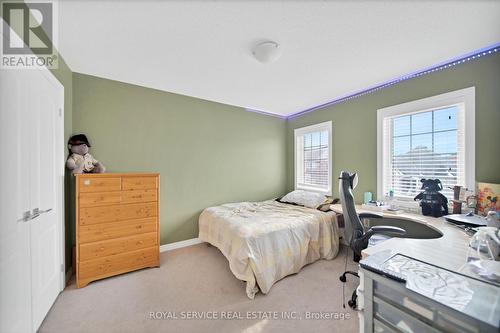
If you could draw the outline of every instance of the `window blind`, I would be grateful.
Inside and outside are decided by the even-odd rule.
[[[316,132],[305,134],[303,137],[304,144],[303,145],[303,171],[304,169],[303,178],[303,183],[309,185],[324,187],[328,185],[328,171],[329,167],[328,146],[328,132],[323,131],[321,132]]]
[[[383,194],[393,190],[395,197],[403,199],[411,199],[421,191],[421,178],[440,179],[443,185],[442,193],[450,199],[453,197],[453,190],[449,188],[458,185],[466,186],[465,175],[465,138],[464,134],[465,124],[465,107],[462,103],[424,111],[384,118],[383,123],[383,143],[384,147],[383,166]]]
[[[296,188],[300,189],[315,190],[327,193],[331,192],[331,163],[330,148],[331,122],[327,122],[295,130],[295,164]]]

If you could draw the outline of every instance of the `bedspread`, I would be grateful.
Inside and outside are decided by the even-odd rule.
[[[268,292],[273,284],[285,276],[299,272],[302,267],[319,259],[332,259],[337,255],[339,248],[339,234],[335,215],[332,211],[327,213],[314,209],[282,203],[273,200],[261,202],[246,202],[226,204],[205,209],[199,217],[199,238],[217,247],[228,260],[230,269],[237,278],[247,282],[246,290],[247,296],[253,299],[259,288],[264,294]]]

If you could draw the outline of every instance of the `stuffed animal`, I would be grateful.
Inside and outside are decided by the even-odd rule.
[[[69,155],[66,164],[67,168],[72,171],[73,174],[90,173],[104,173],[105,169],[104,165],[98,161],[89,153],[89,149],[91,146],[87,138],[84,134],[80,134],[72,136],[69,140],[68,145]]]
[[[440,217],[444,215],[448,215],[448,200],[443,194],[439,193],[443,188],[440,179],[421,179],[422,185],[421,189],[425,190],[417,195],[413,200],[421,200],[420,205],[422,209],[422,214],[428,216]]]

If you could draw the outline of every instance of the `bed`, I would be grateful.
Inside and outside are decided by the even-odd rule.
[[[339,233],[335,213],[284,203],[274,200],[259,202],[251,202],[231,203],[205,209],[199,217],[199,238],[218,248],[228,260],[231,272],[239,279],[246,282],[246,294],[251,300],[259,290],[264,294],[268,293],[274,283],[288,275],[299,272],[302,267],[319,259],[332,259],[337,255],[339,248]]]

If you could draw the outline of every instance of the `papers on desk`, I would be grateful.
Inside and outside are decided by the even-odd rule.
[[[450,222],[457,224],[471,226],[486,226],[487,224],[487,220],[483,217],[478,215],[472,214],[450,214],[452,215],[448,215],[444,216],[445,219]]]
[[[387,205],[384,205],[378,206],[374,204],[362,204],[361,207],[366,210],[370,210],[381,213],[399,214],[404,213],[404,211],[399,209],[394,210],[389,207],[391,206]]]

